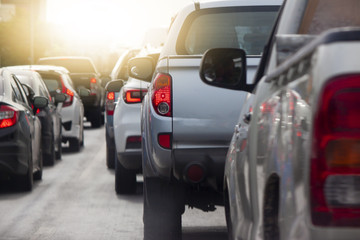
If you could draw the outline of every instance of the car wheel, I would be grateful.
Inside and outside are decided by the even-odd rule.
[[[40,149],[39,156],[38,171],[37,170],[34,174],[34,180],[40,180],[42,179],[43,169],[43,157],[41,151],[41,147]]]
[[[62,154],[62,149],[61,136],[58,142],[58,151],[56,153],[56,158],[57,160],[61,160]]]
[[[179,184],[170,183],[156,178],[144,178],[144,202],[143,206],[144,208],[143,214],[144,230],[144,240],[166,239],[171,240],[179,240],[182,238],[181,221],[181,216],[184,211],[184,202],[183,198],[184,194],[183,189]]]
[[[115,145],[113,141],[109,140],[108,133],[106,132],[106,164],[109,169],[114,169],[115,167],[115,157],[116,151],[113,149],[115,149]]]
[[[44,161],[45,165],[49,166],[53,166],[55,163],[55,157],[56,159],[55,153],[54,136],[52,136],[49,146],[50,146],[50,150],[51,150],[50,154],[44,154]]]
[[[69,150],[73,152],[79,152],[80,150],[80,143],[79,139],[75,138],[70,138],[69,141]]]
[[[94,111],[92,116],[91,123],[92,128],[97,128],[101,127],[101,120],[102,114],[99,108],[98,110]]]
[[[115,181],[115,190],[117,194],[132,194],[136,192],[136,172],[125,168],[121,165],[117,159],[117,154],[115,153]]]
[[[228,192],[225,188],[224,193],[224,201],[225,215],[227,227],[228,233],[228,238],[229,240],[233,240],[234,239],[233,234],[232,226],[231,221],[230,208],[230,204],[229,199]]]
[[[82,126],[81,133],[82,138],[80,139],[82,139],[80,143],[81,147],[85,146],[84,145],[84,130]]]
[[[33,187],[33,166],[32,151],[31,146],[30,144],[30,149],[28,153],[29,158],[28,163],[28,170],[26,174],[17,177],[17,184],[20,189],[24,191],[31,191]]]

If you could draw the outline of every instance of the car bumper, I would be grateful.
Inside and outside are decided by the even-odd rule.
[[[142,166],[142,156],[141,149],[137,150],[134,150],[121,153],[118,153],[118,160],[121,165],[125,168],[129,170],[136,170],[139,172],[141,172]]]

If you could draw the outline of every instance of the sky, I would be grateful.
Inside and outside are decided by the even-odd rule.
[[[55,24],[74,39],[98,42],[105,40],[121,44],[140,44],[147,30],[151,28],[168,27],[171,19],[182,7],[194,1],[191,0],[132,0],[128,1],[122,0],[47,0],[47,21]]]

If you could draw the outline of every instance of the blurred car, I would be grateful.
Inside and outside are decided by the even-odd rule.
[[[114,112],[114,134],[116,150],[115,151],[115,189],[116,193],[121,194],[134,193],[136,190],[136,174],[141,173],[142,167],[141,131],[140,117],[141,115],[141,106],[143,98],[147,92],[149,81],[139,80],[133,77],[129,77],[125,85],[121,88],[120,93]],[[145,54],[149,57],[153,57],[154,62],[157,62],[160,52],[155,52],[157,53]]]
[[[106,98],[105,103],[105,124],[106,146],[106,164],[108,168],[113,169],[115,165],[115,145],[114,140],[113,119],[113,115],[116,103],[119,96],[119,91],[122,85],[122,83],[115,83],[117,85],[121,85],[120,87],[112,87],[113,91],[109,91],[106,84],[105,91]],[[130,58],[135,57],[139,53],[140,49],[129,49],[122,54],[119,58],[114,67],[111,74],[110,73],[111,81],[108,83],[118,81],[125,82],[128,80],[128,73],[127,64]],[[110,84],[114,86],[114,83]]]
[[[42,173],[43,167],[41,149],[41,124],[39,119],[34,113],[31,104],[36,109],[41,109],[47,106],[48,102],[46,98],[38,96],[34,97],[31,103],[28,102],[26,93],[17,77],[8,70],[2,68],[0,71],[0,174],[1,178],[9,177],[14,179],[23,190],[30,191],[33,186],[33,179],[38,180],[42,179]]]
[[[104,88],[101,82],[100,74],[97,70],[91,58],[86,57],[72,56],[68,56],[66,57],[52,57],[40,58],[38,61],[39,64],[44,65],[51,65],[60,66],[64,67],[69,70],[70,76],[74,84],[75,90],[79,91],[80,88],[85,88],[89,90],[90,94],[85,96],[80,96],[84,106],[86,120],[91,122],[91,127],[97,128],[101,126],[104,122],[104,104],[105,100],[104,93],[105,95]]]
[[[26,69],[20,69],[23,67],[14,66],[12,67],[6,67],[14,74],[15,74],[22,84],[26,84],[30,86],[33,91],[29,90],[30,92],[30,102],[34,96],[40,96],[44,97],[48,100],[49,104],[45,108],[41,109],[37,109],[36,114],[39,118],[41,122],[41,126],[42,140],[41,142],[43,158],[44,165],[54,166],[56,158],[61,159],[61,142],[62,138],[61,127],[61,121],[62,123],[60,112],[57,110],[55,102],[52,98],[44,82],[41,77],[37,72]]]
[[[31,69],[39,73],[41,76],[51,95],[57,96],[55,94],[62,93],[66,95],[66,99],[63,103],[60,111],[62,118],[62,143],[69,143],[69,150],[75,152],[79,151],[84,144],[84,107],[79,94],[75,89],[75,87],[69,75],[69,72],[66,68],[58,66],[40,65],[32,65],[30,66],[22,66],[22,67]],[[82,95],[87,95],[86,93]],[[61,141],[59,144],[61,145]]]

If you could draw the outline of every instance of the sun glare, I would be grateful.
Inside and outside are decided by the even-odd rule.
[[[102,0],[103,1],[85,0],[64,0],[60,1],[48,1],[47,21],[57,25],[62,29],[63,33],[68,35],[73,41],[84,41],[88,44],[107,44],[117,41],[121,44],[140,44],[143,35],[150,26],[146,20],[147,14],[143,9],[136,6],[134,1]]]

